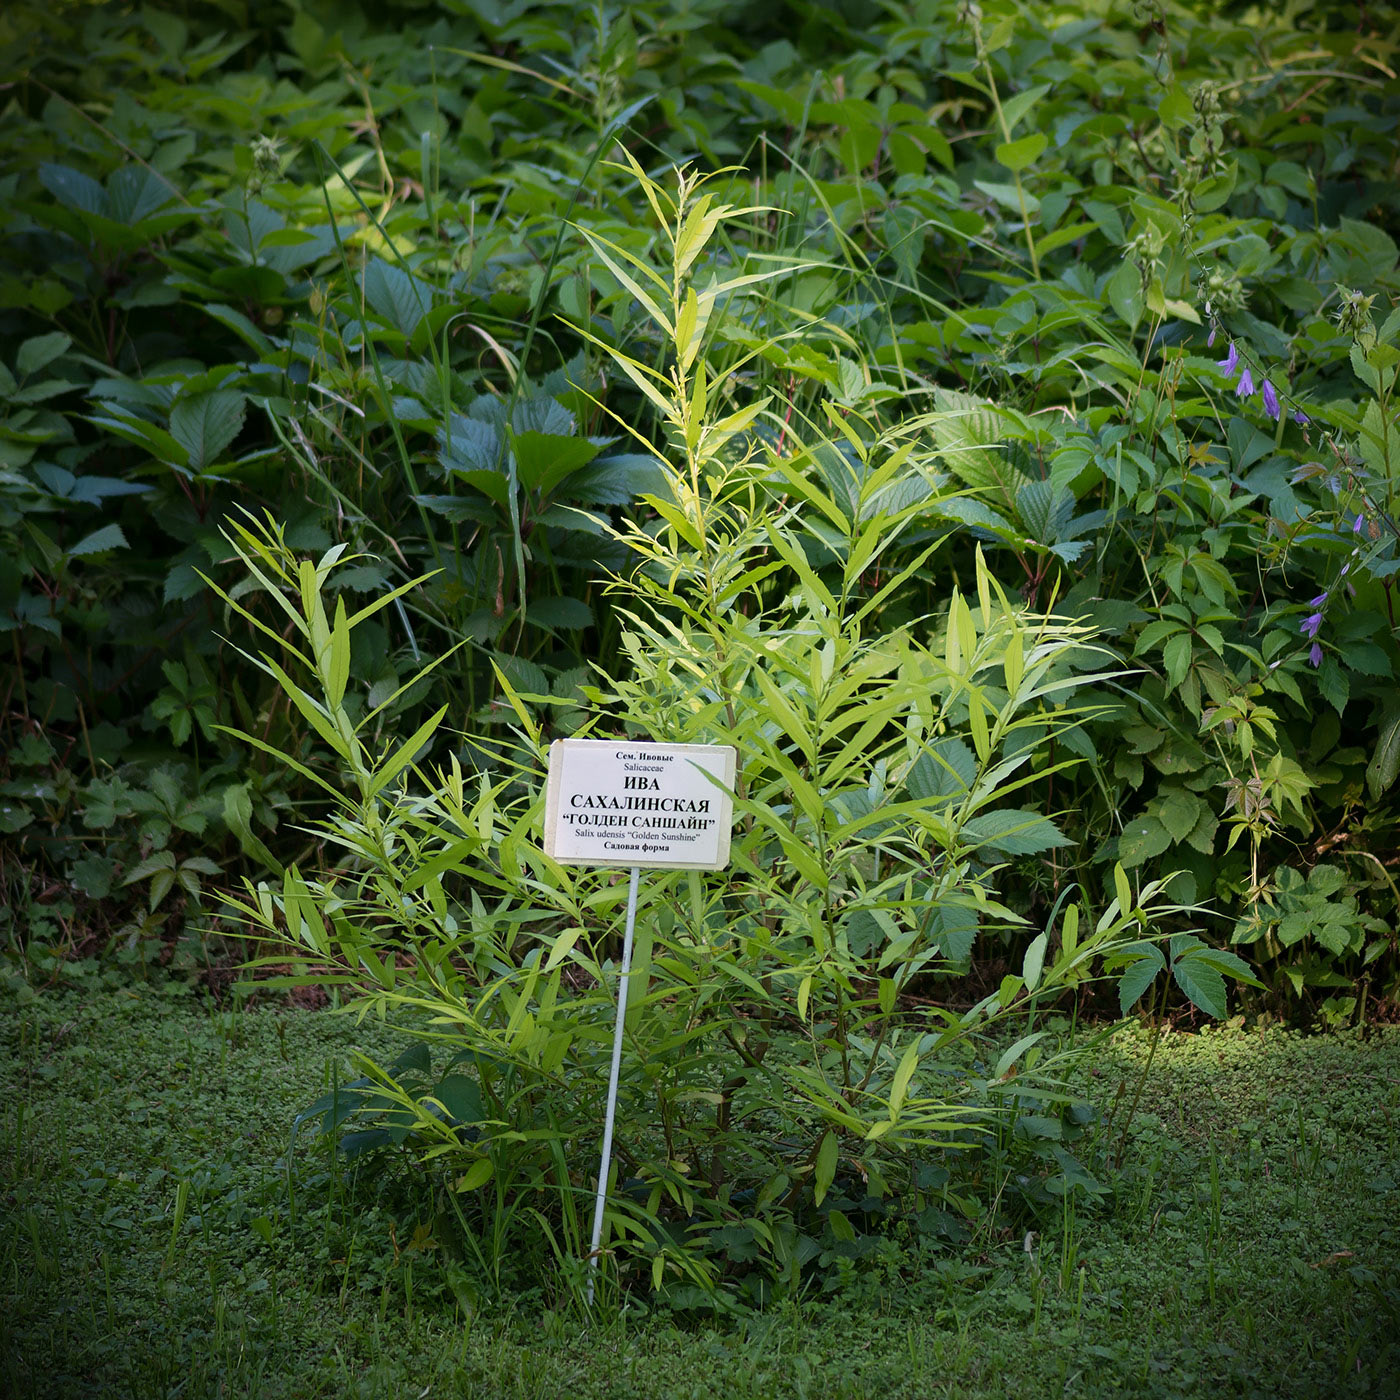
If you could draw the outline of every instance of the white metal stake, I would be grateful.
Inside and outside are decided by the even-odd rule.
[[[640,867],[631,868],[613,1047],[589,1259],[589,1275],[587,1287],[587,1303],[592,1306],[599,1258],[612,1146],[634,934]]]

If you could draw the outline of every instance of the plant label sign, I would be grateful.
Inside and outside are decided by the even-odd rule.
[[[561,863],[600,866],[718,870],[728,865],[737,750],[729,746],[568,739],[555,741],[550,747],[544,839],[546,853]]]

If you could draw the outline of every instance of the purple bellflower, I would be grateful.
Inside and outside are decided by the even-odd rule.
[[[1250,397],[1254,392],[1254,385],[1250,369],[1246,366],[1241,373],[1235,391],[1237,396],[1241,398]]]
[[[1306,427],[1311,421],[1307,414],[1301,409],[1295,409],[1292,415],[1295,422],[1301,426]]]
[[[1233,340],[1230,341],[1226,358],[1216,363],[1226,376],[1233,374],[1239,363],[1239,355]]]
[[[1309,660],[1311,665],[1315,668],[1319,668],[1323,655],[1322,649],[1320,643],[1314,640],[1309,651]]]
[[[1275,390],[1270,381],[1266,378],[1261,385],[1263,402],[1266,413],[1275,421],[1279,420],[1281,412],[1279,401]]]
[[[1304,619],[1300,627],[1300,632],[1309,637],[1315,639],[1322,622],[1322,616],[1321,612],[1315,612]]]

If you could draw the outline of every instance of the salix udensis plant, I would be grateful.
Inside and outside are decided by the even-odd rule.
[[[714,196],[724,178],[681,175],[672,193],[631,165],[659,231],[651,244],[627,248],[583,231],[596,256],[647,317],[660,353],[650,362],[601,346],[656,416],[658,434],[617,417],[658,461],[664,483],[630,525],[598,521],[630,546],[636,565],[612,580],[624,598],[626,677],[597,676],[586,734],[735,745],[739,755],[731,868],[724,873],[654,872],[644,881],[628,1011],[606,1250],[625,1267],[712,1287],[725,1263],[719,1231],[740,1229],[764,1276],[796,1272],[818,1208],[842,1182],[860,1199],[910,1192],[920,1164],[972,1151],[990,1128],[1032,1102],[1041,1114],[1066,1101],[1039,1032],[1031,1028],[986,1071],[964,1048],[996,1018],[1025,1015],[1118,957],[1145,990],[1146,927],[1157,886],[1134,893],[1120,869],[1114,898],[1093,927],[1068,900],[994,992],[964,1010],[939,1005],[944,978],[966,971],[980,930],[1014,922],[995,897],[998,866],[1066,842],[1025,794],[1050,771],[1048,739],[1084,719],[1067,701],[1095,678],[1085,629],[1011,603],[978,559],[971,596],[953,587],[945,615],[882,629],[881,613],[933,547],[881,567],[942,485],[916,436],[883,435],[833,409],[782,456],[762,445],[777,412],[745,379],[752,327],[765,324],[767,287],[790,266],[735,263],[718,236],[727,222],[749,216]],[[346,791],[321,774],[338,807],[321,831],[346,858],[336,870],[248,889],[244,917],[356,991],[359,1011],[416,1016],[415,1031],[449,1057],[439,1070],[422,1054],[393,1074],[367,1063],[359,1104],[379,1114],[380,1131],[434,1165],[465,1237],[492,1270],[547,1237],[560,1264],[583,1268],[579,1202],[602,1111],[624,881],[614,872],[560,867],[543,853],[540,829],[545,735],[532,700],[500,684],[519,721],[518,766],[498,779],[469,778],[444,753],[441,713],[401,745],[369,743],[375,717],[345,691],[344,658],[356,617],[327,616],[319,596],[338,560],[296,564],[273,532],[237,531],[232,543],[304,638],[293,655],[310,683],[263,657],[351,781]],[[340,1101],[320,1104],[328,1124],[342,1116]]]

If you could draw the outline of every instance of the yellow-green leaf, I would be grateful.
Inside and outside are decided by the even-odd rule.
[[[474,1191],[485,1185],[494,1175],[494,1166],[489,1158],[480,1158],[461,1176],[454,1181],[452,1186],[453,1192],[460,1193]]]
[[[997,146],[995,153],[996,160],[1014,172],[1019,172],[1027,168],[1041,155],[1048,145],[1048,135],[1041,130],[1018,140],[1004,143]]]
[[[351,656],[348,624],[343,594],[337,597],[335,624],[331,634],[329,664],[326,681],[328,702],[336,709],[342,704],[348,680]]]
[[[665,284],[655,271],[621,248],[586,229],[580,228],[585,238],[607,268],[651,315],[654,321],[670,335],[674,337],[674,329],[671,321],[657,302],[622,265],[619,259],[626,259],[639,272],[648,277],[659,287],[664,289]]]
[[[892,1121],[896,1119],[905,1100],[912,1076],[919,1063],[919,1047],[917,1039],[906,1048],[892,1081],[890,1099],[890,1117]]]
[[[827,1130],[820,1144],[815,1158],[814,1175],[814,1183],[815,1205],[820,1206],[834,1179],[839,1153],[839,1142],[835,1132]]]
[[[985,710],[980,695],[974,692],[968,694],[968,719],[975,749],[981,762],[986,763],[990,756],[990,741]]]
[[[433,735],[447,712],[448,706],[444,705],[421,725],[409,739],[405,741],[395,753],[381,765],[375,773],[369,789],[371,796],[378,794],[411,763],[419,751]]]

